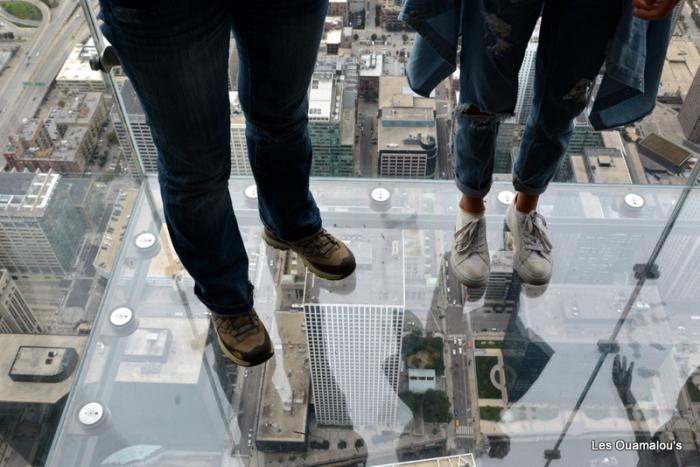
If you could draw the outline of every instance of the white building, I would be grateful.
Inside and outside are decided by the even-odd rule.
[[[409,391],[413,393],[424,393],[429,390],[436,390],[436,373],[434,369],[408,369],[408,377]]]
[[[90,58],[98,54],[92,38],[91,38],[84,44],[77,44],[71,52],[68,58],[64,63],[55,80],[56,88],[68,92],[85,92],[96,91],[100,92],[105,91],[105,84],[102,77],[102,72],[92,70],[89,64]]]
[[[522,64],[519,72],[518,81],[518,93],[515,111],[515,115],[517,123],[523,125],[526,123],[532,104],[534,93],[535,69],[537,49],[538,45],[537,36],[533,36],[527,46]]]
[[[343,281],[335,282],[322,280],[307,272],[304,294],[304,305],[316,420],[320,425],[361,426],[392,426],[397,422],[399,369],[404,312],[403,251],[400,232],[393,230],[384,231],[368,229],[353,231],[351,238],[343,239],[351,242],[356,257],[358,273]]]

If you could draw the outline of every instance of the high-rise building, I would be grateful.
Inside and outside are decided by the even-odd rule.
[[[311,174],[319,176],[353,176],[353,150],[355,130],[355,113],[357,94],[355,89],[346,89],[342,82],[336,79],[335,65],[332,61],[329,65],[318,65],[313,75],[309,91],[308,127],[313,149],[313,154]]]
[[[330,0],[328,9],[327,16],[334,17],[338,17],[342,18],[343,24],[344,26],[348,26],[349,8],[349,0]]]
[[[585,148],[603,148],[604,146],[600,132],[594,130],[587,117],[587,113],[585,111],[575,118],[574,122],[574,126],[567,152],[570,154],[583,154]]]
[[[515,110],[515,118],[517,123],[523,125],[527,122],[534,95],[535,70],[536,64],[536,57],[538,45],[538,27],[527,46],[522,64],[519,72],[518,81],[518,95]]]
[[[45,465],[52,440],[56,434],[65,404],[76,377],[76,369],[84,350],[87,336],[39,335],[18,333],[12,334],[0,333],[0,379],[0,434],[5,454],[13,457],[9,464],[30,465]]]
[[[231,108],[230,125],[230,133],[231,137],[230,141],[231,151],[231,175],[251,175],[252,173],[248,156],[248,150],[246,136],[246,122],[239,102],[238,92],[233,91],[229,93],[229,99]]]
[[[77,208],[71,203],[70,184],[63,182],[61,175],[51,172],[13,172],[0,173],[0,266],[17,275],[28,274],[63,275],[71,269],[85,236],[85,224]]]
[[[500,123],[496,141],[495,154],[494,173],[511,173],[513,161],[512,160],[513,145],[514,134],[517,122],[516,118],[511,117]]]
[[[687,139],[694,143],[700,143],[700,67],[696,73],[679,113],[678,118],[684,133]]]
[[[133,136],[138,149],[145,172],[150,173],[157,173],[158,150],[154,143],[150,128],[146,122],[146,117],[142,106],[130,81],[125,80],[121,90],[125,110],[133,131]],[[231,91],[229,95],[231,118],[230,122],[231,128],[230,133],[231,155],[231,175],[248,175],[252,173],[249,164],[245,131],[246,125],[237,92]],[[136,167],[136,161],[132,155],[125,127],[116,111],[113,109],[111,116],[121,148],[131,167]]]
[[[102,92],[106,90],[101,71],[92,70],[89,64],[89,60],[93,57],[97,55],[97,50],[91,37],[86,43],[76,45],[64,63],[56,78],[55,83],[56,88],[65,92],[84,92],[95,91]]]
[[[381,5],[381,9],[380,20],[382,27],[389,31],[396,31],[406,29],[406,24],[398,18],[401,8],[403,4],[403,0],[382,0]],[[374,27],[374,25],[370,25],[370,27]]]
[[[120,91],[124,106],[124,111],[129,121],[137,151],[146,173],[157,173],[157,166],[158,152],[153,140],[150,128],[146,121],[146,116],[131,81],[127,79],[123,83]],[[136,170],[138,166],[136,155],[132,153],[131,146],[128,137],[126,124],[122,121],[115,107],[110,114],[121,149],[132,170]]]
[[[40,334],[42,330],[37,321],[32,311],[6,269],[0,269],[0,333],[31,334]]]
[[[316,422],[322,425],[359,426],[392,426],[397,420],[398,400],[397,395],[402,333],[404,317],[403,251],[400,231],[363,229],[351,232],[353,249],[356,256],[358,273],[343,281],[337,282],[325,281],[307,272],[304,296],[304,305]]]
[[[437,157],[437,131],[435,115],[435,99],[421,97],[411,91],[402,76],[382,76],[380,79],[378,132],[379,176],[415,178],[431,178],[435,176]]]

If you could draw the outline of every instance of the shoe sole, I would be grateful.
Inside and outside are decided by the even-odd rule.
[[[523,282],[530,285],[536,286],[540,286],[545,285],[549,283],[551,279],[551,274],[544,278],[536,278],[529,275],[528,273],[521,269],[521,263],[517,259],[518,255],[518,251],[515,247],[515,241],[513,237],[513,232],[509,225],[506,217],[504,220],[505,230],[506,232],[510,233],[510,244],[512,248],[513,252],[513,266],[515,270],[518,274]]]
[[[453,272],[461,284],[467,287],[476,289],[486,287],[488,280],[489,274],[486,275],[484,279],[480,280],[475,280],[464,275],[461,272],[455,265],[453,261],[453,256],[451,253],[448,258],[448,264],[450,268]]]
[[[223,343],[217,331],[216,334],[217,339],[220,349],[225,356],[235,364],[239,366],[248,367],[256,366],[261,364],[268,360],[274,356],[274,349],[272,349],[271,353],[265,358],[259,362],[249,362],[241,360],[233,355]]]
[[[320,270],[309,262],[303,255],[297,253],[298,256],[302,261],[306,267],[319,277],[329,280],[341,280],[351,275],[354,271],[354,270],[347,274],[331,274]],[[292,249],[294,251],[289,244],[280,241],[269,237],[263,228],[262,235],[263,240],[270,246],[276,249],[284,251]]]

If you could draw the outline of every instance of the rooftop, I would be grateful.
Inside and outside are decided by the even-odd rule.
[[[305,436],[310,395],[309,365],[306,336],[304,330],[304,314],[300,312],[287,312],[277,311],[274,315],[276,329],[279,334],[279,340],[276,344],[276,356],[265,364],[261,393],[260,412],[255,441],[268,442],[305,442]]]
[[[41,404],[55,404],[69,392],[75,376],[73,372],[77,359],[73,362],[73,366],[67,366],[65,358],[67,349],[73,349],[78,355],[82,355],[87,338],[80,336],[37,335],[23,334],[0,334],[0,345],[4,351],[0,355],[0,401],[12,403]],[[64,366],[71,371],[61,375]],[[48,382],[52,376],[56,376],[56,382]]]
[[[44,209],[48,204],[62,176],[52,172],[43,173],[21,172],[12,171],[10,172],[0,172],[0,214],[15,216],[21,215],[30,216],[38,216],[43,215]]]
[[[57,81],[90,81],[99,82],[103,81],[101,71],[95,71],[91,69],[88,62],[91,57],[97,53],[93,41],[91,37],[85,44],[76,44],[73,50],[63,65],[56,78]]]

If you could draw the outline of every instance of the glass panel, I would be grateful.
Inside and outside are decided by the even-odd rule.
[[[644,289],[636,296],[634,266],[647,261],[681,192],[677,189],[556,186],[542,200],[555,246],[554,276],[546,291],[524,286],[512,269],[512,254],[504,243],[503,218],[506,184],[497,184],[487,199],[489,239],[494,268],[486,291],[468,291],[457,284],[444,259],[451,247],[456,198],[452,183],[314,179],[311,188],[321,207],[325,223],[355,250],[359,269],[350,278],[333,284],[309,274],[295,254],[279,252],[261,243],[255,191],[250,179],[234,178],[229,187],[250,261],[249,275],[256,288],[256,309],[270,330],[277,353],[263,366],[246,369],[226,363],[211,336],[206,309],[192,293],[192,281],[177,261],[162,224],[159,201],[151,206],[145,190],[159,191],[153,178],[144,186],[86,352],[86,359],[71,395],[48,464],[88,465],[137,458],[145,462],[200,464],[241,463],[305,465],[335,459],[379,464],[471,452],[479,465],[489,465],[495,455],[508,465],[540,465],[571,417],[572,423],[559,449],[566,465],[582,465],[615,455],[623,465],[633,465],[633,453],[591,452],[591,440],[630,437],[630,427],[620,417],[616,391],[607,378],[611,363],[600,354],[633,296],[656,313],[643,328],[619,332],[619,347],[649,359],[638,365],[655,369],[666,357],[658,349],[670,335],[658,305],[664,298]],[[648,408],[666,414],[666,404],[644,393]],[[428,387],[437,391],[419,396]]]

